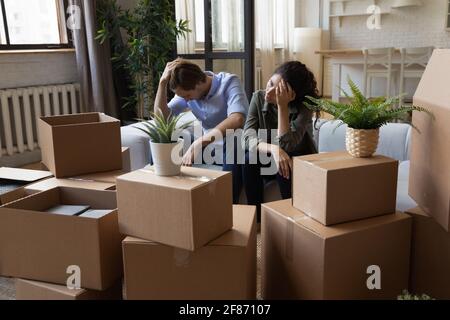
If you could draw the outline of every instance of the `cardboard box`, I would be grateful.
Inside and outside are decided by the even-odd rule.
[[[411,219],[408,215],[401,213],[391,214],[363,220],[327,227],[312,219],[293,207],[290,200],[283,200],[262,205],[262,295],[264,299],[394,299],[408,287],[410,248]]]
[[[81,271],[81,287],[90,289],[103,290],[110,288],[122,275],[121,235],[118,230],[116,195],[115,191],[102,191],[74,188],[58,187],[32,195],[0,207],[0,275],[22,278],[60,284],[65,284],[71,274],[66,273],[69,266],[79,266]],[[74,216],[66,216],[48,213],[43,211],[60,204],[75,205],[88,205],[93,209],[110,209],[111,213],[99,219]]]
[[[332,152],[298,157],[294,158],[293,171],[293,206],[325,225],[332,225],[391,213],[396,211],[397,177],[398,171],[398,161],[382,156],[377,155],[371,158],[355,158],[346,152]]]
[[[24,185],[25,186],[41,180],[46,179],[53,175],[48,171],[33,170],[3,167],[0,167],[0,205],[5,204],[18,199],[26,195],[23,189]]]
[[[410,292],[416,294],[426,294],[436,299],[450,299],[450,233],[446,232],[440,225],[421,208],[417,207],[406,211],[413,217],[411,261]]]
[[[117,180],[117,185],[119,216],[119,226],[121,233],[131,236],[189,250],[195,250],[232,228],[232,184],[231,173],[197,168],[182,167],[180,176],[168,177],[161,177],[156,175],[151,168],[136,171],[120,176]]]
[[[16,279],[16,300],[122,300],[122,280],[118,281],[116,285],[105,291],[101,291],[82,289],[68,289],[67,286],[58,285],[47,283],[20,279]]]
[[[252,206],[246,206],[236,205],[233,212],[234,222],[233,229],[194,252],[176,248],[149,241],[128,237],[123,242],[123,247],[125,282],[125,298],[129,300],[163,300],[167,299],[176,300],[229,300],[256,299],[256,208]]]
[[[419,206],[435,219],[448,231],[450,231],[450,127],[450,91],[448,87],[450,80],[450,50],[435,50],[422,78],[414,97],[414,105],[426,108],[432,112],[435,119],[422,112],[413,112],[413,123],[421,132],[412,131],[410,177],[409,182],[409,194]]]
[[[57,178],[67,177],[91,173],[118,170],[122,168],[121,147],[120,121],[101,113],[85,113],[59,116],[43,117],[39,120],[38,125],[42,155],[42,161]]]

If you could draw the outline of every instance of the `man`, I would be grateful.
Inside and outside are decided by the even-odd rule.
[[[193,142],[183,157],[182,165],[191,166],[198,155],[205,147],[214,142],[214,137],[218,136],[225,137],[226,130],[243,128],[248,110],[248,101],[238,76],[223,72],[218,74],[207,71],[202,71],[196,64],[180,59],[168,63],[161,77],[155,101],[155,112],[161,112],[166,118],[170,113],[177,115],[186,110],[191,110],[194,115],[202,124],[205,134]],[[227,146],[224,138],[223,145],[223,170],[233,172],[233,202],[238,204],[242,181],[241,168],[236,159],[236,147],[227,151]],[[167,104],[167,87],[175,93],[175,97]],[[226,155],[230,152],[234,152],[233,163],[228,163]]]

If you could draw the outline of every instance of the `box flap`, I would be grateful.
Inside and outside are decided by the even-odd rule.
[[[25,187],[26,190],[31,192],[36,191],[44,191],[52,188],[61,186],[62,187],[68,187],[83,188],[95,190],[105,190],[109,189],[116,184],[108,182],[93,181],[78,179],[63,179],[51,178],[46,180],[29,185]]]
[[[59,126],[76,125],[92,123],[98,123],[100,120],[100,113],[83,113],[81,114],[72,114],[56,116],[41,117],[40,119],[44,122],[50,126]]]
[[[211,181],[231,173],[227,172],[187,167],[181,167],[181,175],[169,177],[157,176],[152,167],[146,167],[146,168],[128,173],[117,178],[118,180],[148,184],[161,186],[184,190],[192,190],[210,182]]]
[[[416,208],[412,208],[405,211],[405,213],[414,215],[421,216],[429,218],[430,217],[423,209],[419,207],[414,207]]]
[[[28,280],[22,279],[17,279],[17,285],[20,283],[37,288],[41,288],[42,292],[44,298],[46,292],[49,291],[53,291],[61,294],[64,295],[75,298],[86,292],[86,290],[84,289],[75,289],[73,290],[66,287],[68,286],[59,285],[48,283]]]
[[[345,151],[335,152],[315,154],[304,156],[294,158],[294,161],[303,161],[311,165],[327,170],[335,170],[351,168],[362,166],[367,166],[376,165],[384,163],[396,163],[397,161],[393,159],[383,156],[379,155],[375,155],[370,158],[356,158],[352,157],[349,153]]]
[[[410,218],[407,214],[401,213],[389,214],[372,218],[339,224],[331,226],[325,226],[309,217],[299,210],[293,207],[291,198],[289,199],[263,204],[263,206],[273,212],[274,212],[291,220],[298,225],[308,229],[325,239],[342,235],[351,232],[359,231],[379,225],[382,225]]]
[[[414,96],[414,100],[415,104],[429,103],[442,108],[450,109],[450,92],[449,88],[450,78],[450,49],[435,49],[432,56],[422,77]]]
[[[0,179],[14,180],[19,181],[32,182],[46,178],[52,176],[52,173],[48,171],[32,170],[28,169],[24,169],[4,167],[0,167]]]

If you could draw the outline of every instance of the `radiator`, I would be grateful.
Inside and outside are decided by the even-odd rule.
[[[56,85],[33,87],[9,89],[0,89],[0,157],[11,156],[29,151],[33,151],[39,148],[39,144],[37,132],[37,120],[42,116],[60,115],[64,114],[79,113],[81,109],[80,99],[79,94],[80,88],[79,84],[73,83],[72,84]]]

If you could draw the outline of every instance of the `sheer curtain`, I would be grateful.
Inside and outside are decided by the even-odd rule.
[[[256,24],[255,29],[258,54],[259,60],[256,64],[261,68],[262,74],[262,88],[264,88],[266,83],[271,76],[276,67],[286,61],[295,59],[295,45],[294,41],[295,17],[295,0],[255,0],[255,16]]]
[[[181,37],[177,42],[177,52],[180,54],[190,54],[195,53],[196,37],[195,10],[195,6],[194,0],[176,0],[175,3],[176,13],[176,17],[177,21],[181,19],[184,20],[188,20],[189,24],[189,29],[193,30],[187,34],[185,38]]]

